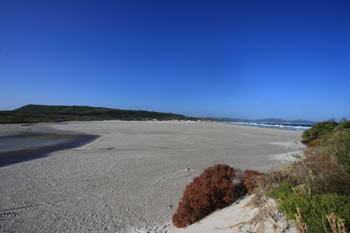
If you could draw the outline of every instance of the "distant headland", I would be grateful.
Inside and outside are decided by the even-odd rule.
[[[0,111],[0,123],[28,123],[51,122],[78,121],[107,120],[179,120],[199,120],[201,118],[189,117],[179,114],[159,112],[139,110],[124,110],[100,107],[80,106],[65,106],[43,105],[38,105],[30,104],[11,111]]]
[[[311,126],[315,122],[303,120],[286,120],[274,118],[257,120],[251,120],[235,118],[198,117],[187,116],[168,112],[159,112],[143,110],[131,110],[117,109],[101,107],[81,106],[47,105],[29,104],[11,111],[0,111],[0,124],[15,123],[28,123],[51,122],[78,121],[88,121],[111,120],[141,121],[150,120],[187,120],[196,121],[201,120],[206,121],[233,122],[253,123],[264,124],[273,124],[295,126]]]

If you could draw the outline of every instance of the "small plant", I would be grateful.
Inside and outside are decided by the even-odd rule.
[[[292,188],[293,192],[298,194],[301,195],[307,196],[311,196],[311,188],[305,185],[306,184],[303,184],[299,185],[295,187]]]
[[[179,203],[177,210],[172,219],[175,226],[178,227],[184,227],[197,221],[203,218],[217,209],[225,207],[233,203],[238,197],[242,195],[244,190],[243,183],[243,178],[240,170],[232,168],[224,164],[218,164],[208,168],[198,177],[195,177],[192,183],[186,186],[182,199]]]
[[[250,194],[252,194],[253,193],[255,188],[257,188],[257,180],[263,176],[263,173],[257,172],[259,171],[251,170],[246,170],[243,175],[244,180],[244,184],[246,191]]]
[[[276,199],[282,199],[287,197],[288,195],[289,194],[293,192],[293,186],[288,183],[281,183],[281,184],[274,188],[269,192],[266,193],[267,196]]]
[[[334,213],[331,213],[331,215],[327,216],[327,219],[332,231],[332,233],[347,233],[345,226],[345,220],[337,217]],[[330,233],[328,229],[324,223],[324,230],[327,232],[325,233]]]
[[[296,223],[296,227],[299,231],[299,232],[303,233],[307,233],[308,232],[306,224],[303,221],[303,220],[300,210],[300,208],[297,208],[297,213],[295,215],[296,221],[295,219]]]

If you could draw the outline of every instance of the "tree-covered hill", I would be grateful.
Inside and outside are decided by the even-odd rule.
[[[178,114],[158,112],[138,110],[124,110],[107,108],[83,106],[62,106],[40,105],[34,105],[27,105],[12,111],[0,111],[0,123],[26,123],[49,122],[76,121],[103,120],[179,120],[199,120],[199,118],[189,117]]]

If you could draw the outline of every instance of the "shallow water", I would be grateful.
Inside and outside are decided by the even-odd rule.
[[[34,159],[47,156],[52,152],[65,149],[68,149],[84,145],[96,139],[99,136],[91,135],[68,134],[48,133],[18,133],[14,134],[0,135],[0,167],[10,165],[16,163]]]
[[[0,138],[0,152],[6,152],[15,151],[32,148],[59,144],[70,140],[72,138],[70,137],[65,135],[51,134],[40,134],[24,133],[26,134],[21,134],[2,136]]]

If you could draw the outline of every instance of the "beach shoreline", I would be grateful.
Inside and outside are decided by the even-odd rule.
[[[224,163],[237,168],[264,171],[272,167],[281,166],[282,162],[276,155],[301,151],[303,147],[298,141],[302,132],[232,125],[214,122],[166,121],[147,121],[141,122],[131,121],[92,121],[90,122],[69,122],[62,124],[49,123],[36,125],[32,127],[46,127],[56,130],[100,136],[95,141],[76,148],[52,152],[50,156],[15,164],[0,168],[0,213],[3,219],[0,223],[0,231],[37,232],[135,232],[148,226],[167,226],[187,184],[205,168],[218,163]],[[8,209],[15,209],[11,215]],[[21,127],[13,124],[12,128]]]

